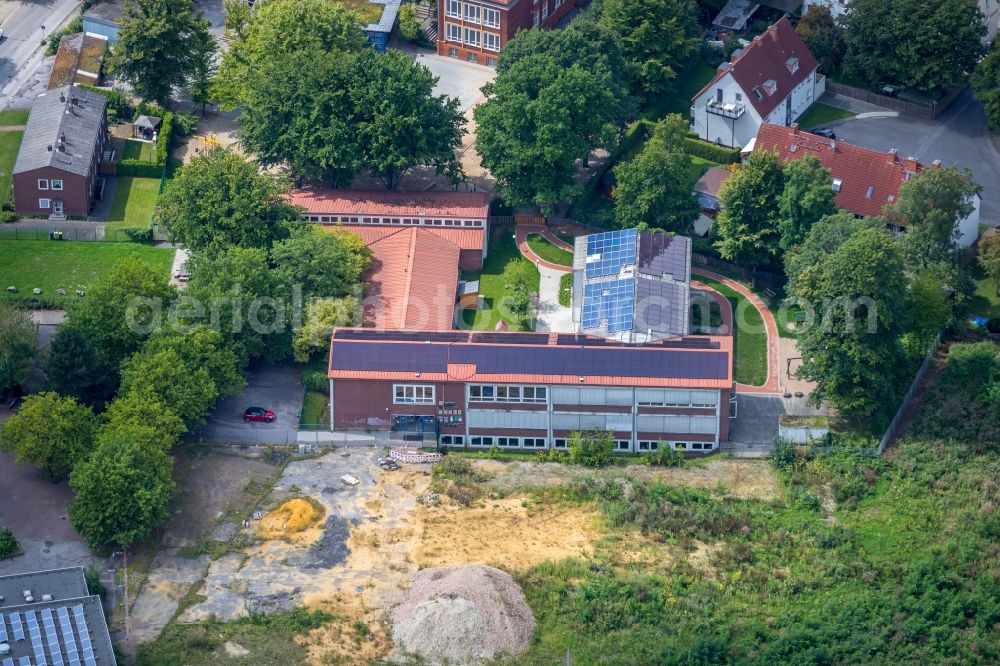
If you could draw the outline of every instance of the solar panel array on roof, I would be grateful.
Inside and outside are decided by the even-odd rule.
[[[644,233],[639,244],[637,266],[639,274],[653,275],[658,277],[668,276],[677,281],[687,282],[690,278],[690,260],[691,240],[683,236],[673,236],[657,233]]]
[[[635,264],[637,260],[637,232],[634,228],[616,231],[587,235],[586,277],[591,278],[618,274],[622,267]]]
[[[617,332],[631,330],[633,326],[636,284],[634,278],[611,280],[585,284],[582,311],[583,328],[597,328],[605,321],[608,332]]]
[[[471,342],[476,343],[520,344],[545,345],[548,341],[548,334],[532,334],[528,333],[516,334],[511,334],[486,332],[484,333],[471,333]]]
[[[2,666],[14,666],[14,662],[12,658],[5,658],[4,660],[3,658]]]
[[[390,340],[418,342],[430,341],[451,342],[463,342],[469,338],[469,333],[460,331],[448,332],[429,332],[393,330],[379,330],[373,329],[369,330],[357,329],[338,329],[334,335],[334,339],[375,340]]]
[[[24,633],[19,613],[13,611],[10,616],[13,638],[17,641],[26,639]]]

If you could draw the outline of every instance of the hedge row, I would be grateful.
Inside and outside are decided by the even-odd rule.
[[[687,137],[685,140],[685,151],[690,155],[700,157],[721,164],[726,164],[738,162],[740,158],[740,150],[718,145],[695,138]]]

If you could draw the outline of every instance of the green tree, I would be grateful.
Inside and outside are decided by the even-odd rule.
[[[93,549],[106,544],[124,548],[147,535],[167,518],[167,508],[174,486],[172,475],[172,459],[162,450],[118,434],[112,434],[99,442],[92,455],[74,470],[69,482],[75,496],[68,510],[72,524]]]
[[[103,408],[105,402],[112,398],[118,383],[117,369],[109,366],[90,338],[71,321],[58,328],[50,344],[44,366],[50,389],[63,395],[73,397],[83,403],[96,408]]]
[[[939,0],[933,3],[922,0],[852,0],[843,20],[847,48],[845,65],[855,77],[874,83],[888,82],[934,92],[944,91],[962,81],[975,67],[983,53],[982,39],[986,34],[983,16],[975,0]]]
[[[509,260],[505,266],[501,275],[501,280],[507,294],[502,304],[516,320],[519,328],[526,329],[526,322],[532,315],[532,299],[536,292],[538,283],[538,272],[534,265],[522,258],[517,257]]]
[[[973,197],[981,190],[981,186],[974,182],[970,170],[950,167],[925,169],[902,185],[896,202],[885,210],[887,221],[906,227],[903,243],[908,261],[914,266],[923,267],[939,262],[953,262],[957,257],[960,234],[957,221],[967,217],[974,209]]]
[[[207,104],[211,100],[212,84],[217,69],[216,64],[216,51],[218,46],[213,35],[206,29],[193,32],[189,43],[191,58],[190,73],[188,81],[193,101],[201,106],[201,112],[204,116]]]
[[[780,217],[779,228],[780,236],[779,245],[782,251],[786,251],[802,242],[812,225],[823,217],[835,213],[834,198],[835,194],[832,188],[830,172],[824,168],[818,159],[812,156],[787,162],[783,168],[785,184],[779,200],[779,211]]]
[[[224,110],[233,110],[245,104],[256,86],[266,83],[261,69],[274,62],[284,62],[287,54],[295,52],[323,53],[328,52],[341,53],[361,51],[365,44],[358,17],[341,3],[324,0],[270,0],[249,13],[245,25],[222,58],[216,78],[214,97]]]
[[[30,372],[32,360],[35,356],[37,351],[35,339],[36,329],[29,312],[15,308],[8,302],[0,301],[0,395],[21,385]]]
[[[398,17],[400,34],[410,42],[416,42],[420,39],[421,33],[421,27],[416,15],[416,10],[414,4],[409,3],[400,6]]]
[[[328,350],[333,327],[344,326],[361,326],[361,306],[357,298],[350,296],[341,298],[321,298],[311,301],[306,306],[304,324],[296,330],[293,342],[293,355],[296,362],[307,363],[314,352]]]
[[[0,450],[14,453],[16,462],[20,464],[25,462],[42,469],[53,479],[61,479],[67,474],[87,455],[93,444],[97,419],[88,407],[78,404],[73,398],[61,396],[53,392],[44,392],[25,397],[18,412],[10,417],[0,428]]]
[[[995,295],[1000,296],[1000,234],[993,233],[993,235],[981,238],[978,245],[978,260],[979,264],[983,270],[994,282]]]
[[[271,260],[289,284],[301,286],[304,297],[339,297],[354,293],[360,286],[361,276],[371,261],[371,252],[359,235],[348,233],[332,233],[316,225],[303,225],[287,239],[274,245],[271,252]]]
[[[98,430],[98,439],[107,438],[116,433],[127,436],[148,446],[152,446],[167,451],[175,444],[187,428],[183,420],[157,396],[144,392],[122,392],[109,406],[103,417],[103,421]]]
[[[258,166],[238,154],[222,148],[214,148],[194,158],[179,170],[157,202],[156,216],[173,241],[181,243],[192,251],[214,253],[233,246],[267,248],[276,240],[287,237],[290,228],[300,224],[300,213],[284,197],[288,187],[272,175],[260,172]]]
[[[697,18],[697,9],[693,0],[604,0],[600,8],[600,22],[619,38],[624,56],[635,65],[641,90],[650,98],[666,94],[670,91],[678,70],[694,51],[701,33]]]
[[[902,336],[902,346],[907,355],[915,359],[919,359],[926,355],[931,343],[950,320],[951,310],[938,275],[933,271],[924,271],[911,278],[909,288],[908,303],[910,327]]]
[[[836,23],[828,7],[821,5],[812,5],[801,18],[796,26],[796,32],[803,41],[819,63],[820,72],[827,75],[836,72],[842,64],[846,49],[843,28]]]
[[[247,27],[248,27],[254,7],[243,0],[223,0],[224,14],[224,27],[227,35],[233,38],[242,40],[245,36]]]
[[[570,460],[574,463],[592,467],[605,467],[613,460],[614,442],[614,434],[609,431],[600,431],[582,432],[576,431],[570,433],[567,442]]]
[[[93,344],[101,367],[107,368],[116,375],[123,360],[137,351],[150,333],[162,326],[163,316],[176,293],[168,283],[168,275],[160,269],[135,259],[118,262],[90,288],[83,300],[73,312],[71,325]]]
[[[683,148],[688,126],[681,116],[672,114],[656,124],[651,137],[636,156],[614,167],[616,184],[613,190],[616,222],[623,227],[636,227],[643,223],[678,234],[689,234],[699,213],[699,205],[693,194],[688,174],[690,158]]]
[[[611,147],[616,131],[615,99],[600,77],[575,64],[568,68],[560,67],[551,54],[535,54],[519,60],[482,88],[487,100],[475,108],[474,115],[477,125],[476,148],[482,159],[482,164],[492,172],[503,197],[510,205],[539,205],[548,215],[558,203],[568,201],[579,192],[576,161],[585,159],[595,146]]]
[[[976,67],[972,75],[971,82],[976,96],[982,103],[990,126],[994,128],[1000,127],[1000,41],[994,41],[993,45],[987,56]]]
[[[751,153],[745,164],[726,181],[720,193],[720,213],[716,222],[717,246],[722,257],[753,269],[774,264],[779,248],[781,215],[779,208],[780,198],[784,188],[784,176],[781,165],[774,153],[756,151]]]
[[[906,363],[900,340],[908,325],[907,312],[908,299],[903,262],[894,239],[883,230],[864,228],[856,232],[825,258],[819,270],[800,276],[794,296],[811,295],[822,314],[821,321],[802,330],[797,341],[803,360],[798,376],[817,384],[810,396],[810,403],[817,405],[825,399],[846,416],[858,419],[886,417],[896,408],[900,385],[910,366]]]
[[[195,47],[200,48],[212,38],[208,33],[209,21],[193,16],[191,0],[128,0],[119,23],[118,41],[114,44],[108,62],[110,69],[121,79],[128,82],[141,98],[162,103],[168,103],[175,88],[184,85],[195,72]]]
[[[208,370],[187,359],[177,350],[167,348],[154,350],[143,350],[132,357],[123,365],[121,394],[134,393],[145,398],[157,398],[170,405],[189,427],[201,422],[213,405],[219,394]]]
[[[785,272],[788,278],[786,293],[794,294],[811,302],[819,300],[817,294],[813,293],[812,288],[816,283],[815,273],[822,270],[826,257],[835,252],[841,245],[864,228],[884,229],[884,222],[867,218],[859,219],[849,212],[839,212],[820,219],[809,230],[802,243],[791,248],[784,256]]]
[[[145,344],[141,353],[148,354],[166,350],[176,351],[189,367],[202,368],[206,370],[219,397],[223,397],[239,393],[245,386],[245,379],[242,372],[244,368],[240,358],[236,353],[227,347],[221,333],[203,325],[183,332],[175,330],[165,329],[152,336]]]

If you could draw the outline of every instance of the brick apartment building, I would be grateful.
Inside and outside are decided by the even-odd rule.
[[[496,65],[500,50],[520,30],[534,27],[551,28],[576,5],[576,0],[505,0],[486,1],[438,0],[438,53],[471,62],[492,66]]]
[[[711,336],[686,337],[631,346],[601,338],[575,334],[448,331],[431,332],[342,328],[332,334],[329,369],[330,419],[335,429],[386,429],[436,438],[441,445],[461,447],[497,447],[522,450],[565,448],[571,431],[612,430],[617,452],[647,452],[665,445],[690,453],[707,453],[728,440],[732,387],[732,338]]]

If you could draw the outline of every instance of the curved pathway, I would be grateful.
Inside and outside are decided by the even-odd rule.
[[[521,224],[516,226],[515,230],[516,242],[521,254],[538,266],[542,266],[563,273],[572,271],[572,267],[556,264],[545,260],[538,256],[530,247],[526,241],[529,234],[537,233],[556,246],[568,251],[573,252],[573,247],[559,238],[546,227],[541,225],[527,225]]]
[[[698,268],[692,268],[692,276],[700,275],[724,284],[745,297],[760,312],[765,325],[765,330],[767,338],[767,380],[763,386],[754,386],[737,384],[737,391],[744,393],[780,393],[778,349],[778,332],[776,323],[771,312],[759,297],[746,286],[732,279],[716,273]],[[733,316],[728,299],[722,298],[726,305],[722,309],[723,320],[734,336]],[[715,292],[712,288],[692,279],[692,287]]]

